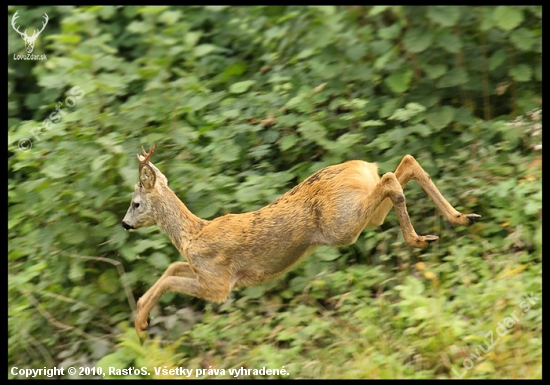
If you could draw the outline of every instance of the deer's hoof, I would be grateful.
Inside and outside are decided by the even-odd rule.
[[[439,239],[439,237],[434,235],[427,235],[423,236],[418,236],[413,239],[409,239],[405,242],[411,247],[424,249],[424,248],[428,247],[429,244]]]
[[[470,225],[478,221],[481,216],[476,214],[467,214],[466,217],[469,221],[469,223]]]
[[[143,345],[146,340],[147,340],[148,336],[148,335],[147,331],[143,330],[145,331],[138,332],[138,337],[140,341],[140,345],[144,346]]]
[[[428,243],[431,243],[438,240],[439,238],[438,236],[432,235],[425,235],[424,237],[424,241]]]
[[[138,336],[142,345],[147,338],[147,333],[146,329],[148,325],[148,320],[146,316],[145,317],[140,313],[137,314],[135,321],[135,329]]]

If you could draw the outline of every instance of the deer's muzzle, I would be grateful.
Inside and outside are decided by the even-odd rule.
[[[122,227],[126,230],[131,230],[135,229],[134,227],[130,225],[123,221],[122,222]]]

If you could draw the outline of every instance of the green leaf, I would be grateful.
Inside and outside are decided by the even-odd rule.
[[[289,286],[292,291],[296,293],[302,292],[306,286],[307,284],[308,286],[309,281],[307,278],[302,276],[298,276],[291,279],[289,283]]]
[[[367,120],[369,121],[361,122],[360,125],[362,127],[379,126],[383,126],[386,124],[381,120]]]
[[[385,80],[386,85],[395,93],[402,93],[406,91],[409,87],[410,82],[412,79],[413,70],[411,69],[400,71],[395,71],[390,74]]]
[[[460,67],[455,67],[449,71],[439,79],[437,83],[437,87],[440,88],[455,87],[465,83],[468,81],[468,76],[464,68]]]
[[[437,44],[445,50],[450,53],[456,53],[461,51],[462,47],[462,43],[460,39],[456,35],[449,33],[443,33],[437,37]]]
[[[170,26],[175,24],[177,22],[181,15],[181,11],[165,11],[158,17],[159,21],[165,24]]]
[[[61,43],[75,44],[80,42],[82,38],[78,35],[65,35],[61,34],[63,35],[52,35],[48,36],[48,40],[54,40]]]
[[[525,212],[527,215],[531,215],[539,213],[542,209],[542,202],[538,201],[528,201],[526,205],[524,207]]]
[[[501,65],[507,58],[507,53],[505,49],[499,49],[493,53],[489,59],[489,71],[493,71]]]
[[[403,41],[406,50],[413,53],[418,53],[423,51],[427,49],[432,43],[432,35],[430,32],[420,28],[414,28],[407,31],[404,36]]]
[[[224,70],[220,76],[220,82],[224,82],[228,80],[233,77],[236,77],[241,75],[245,72],[247,67],[245,63],[239,63],[230,66],[224,69]]]
[[[98,286],[102,291],[107,293],[112,294],[120,290],[118,282],[118,276],[114,268],[107,270],[99,276],[98,281]]]
[[[384,103],[382,107],[380,108],[378,113],[380,118],[386,118],[390,116],[395,110],[400,103],[399,99],[397,98],[388,98]]]
[[[342,255],[337,251],[339,250],[329,247],[323,246],[316,250],[315,254],[322,260],[325,261],[332,261],[337,259]]]
[[[422,137],[426,137],[432,134],[432,130],[428,125],[422,124],[417,124],[415,125],[410,127],[410,132],[412,133],[416,133]]]
[[[427,15],[432,21],[441,25],[441,26],[448,27],[455,25],[460,17],[461,13],[461,7],[455,6],[429,6],[428,9]]]
[[[290,99],[285,105],[288,109],[293,109],[300,105],[304,100],[304,95],[302,94],[300,94]]]
[[[408,104],[404,107],[407,109],[412,110],[418,112],[422,112],[426,110],[426,107],[418,103],[412,102],[410,103],[406,103]]]
[[[296,56],[296,59],[304,59],[309,57],[315,54],[315,49],[311,48],[307,48],[303,50]]]
[[[81,282],[85,274],[85,273],[82,261],[75,260],[77,261],[71,261],[70,266],[68,277],[72,282]]]
[[[390,62],[392,58],[395,58],[396,54],[396,50],[394,49],[390,49],[375,60],[374,67],[377,69],[383,69],[387,67],[387,63]]]
[[[425,288],[422,282],[418,279],[411,276],[405,278],[404,285],[398,285],[394,288],[400,292],[400,296],[405,299],[412,298],[416,298],[424,292]]]
[[[540,62],[536,64],[534,73],[535,75],[535,79],[538,81],[542,81],[542,62],[541,64]]]
[[[215,146],[213,153],[215,159],[221,162],[232,162],[238,159],[241,151],[241,147],[230,141],[224,141]]]
[[[97,367],[102,368],[104,373],[109,373],[110,368],[126,368],[128,364],[132,362],[133,359],[128,353],[125,349],[119,349],[112,353],[108,354],[103,357],[94,365]]]
[[[495,368],[492,362],[487,360],[484,361],[474,367],[474,371],[478,372],[495,373]]]
[[[429,112],[426,117],[426,121],[433,127],[437,130],[440,130],[448,126],[453,120],[455,113],[455,109],[449,106],[442,106],[444,107],[437,108],[433,111]]]
[[[390,6],[373,6],[369,12],[369,16],[375,16],[385,11]]]
[[[126,27],[129,32],[135,33],[137,34],[146,32],[150,30],[148,24],[140,21],[135,21],[135,20],[131,22]]]
[[[417,320],[422,320],[427,318],[430,317],[430,312],[428,308],[424,306],[414,307],[411,318]]]
[[[265,287],[261,285],[257,286],[254,286],[248,287],[243,290],[243,294],[247,297],[251,299],[257,299],[262,297],[265,293]]]
[[[378,31],[378,35],[381,39],[388,40],[392,40],[396,39],[399,35],[401,31],[401,27],[399,23],[395,23],[391,25],[391,26],[379,29]]]
[[[493,18],[497,26],[505,31],[509,31],[515,28],[523,22],[524,16],[523,11],[516,6],[500,6],[496,8],[493,14]]]
[[[295,145],[299,140],[297,136],[295,135],[287,135],[282,138],[279,142],[279,146],[282,151],[285,151],[289,149]]]
[[[519,64],[509,70],[509,75],[515,80],[519,82],[525,82],[529,81],[532,77],[532,71],[531,67],[526,64]]]
[[[198,217],[203,218],[210,218],[214,216],[218,212],[220,208],[220,204],[211,198],[203,199],[199,204],[195,205],[195,213]]]
[[[66,176],[66,172],[65,168],[63,164],[55,163],[46,163],[45,167],[43,168],[42,173],[49,178],[54,179],[60,179],[65,177]]]
[[[147,263],[161,270],[166,269],[170,263],[170,261],[168,257],[164,253],[160,252],[155,252],[153,253],[147,257]]]
[[[455,112],[455,121],[468,126],[473,125],[475,121],[472,113],[468,108],[464,107],[459,107]]]
[[[521,27],[511,33],[510,37],[510,41],[513,43],[516,48],[522,51],[530,51],[535,43],[535,39],[533,31],[529,29]]]
[[[479,12],[481,16],[479,25],[479,29],[484,32],[489,30],[495,27],[495,22],[493,18],[494,14],[494,8],[490,8],[489,7],[485,8],[481,8]]]
[[[233,93],[234,94],[239,94],[247,92],[250,87],[254,84],[255,84],[255,81],[250,80],[246,80],[246,81],[239,82],[232,84],[229,88],[229,92]]]
[[[183,40],[188,47],[190,48],[195,47],[203,32],[199,31],[190,31],[186,33],[185,33],[183,37]]]
[[[326,129],[323,125],[318,122],[314,121],[306,121],[299,124],[298,130],[304,137],[310,140],[315,141],[326,136]]]
[[[409,103],[403,108],[398,109],[387,119],[391,120],[406,121],[417,115],[417,114],[426,110],[425,107],[417,103]]]
[[[217,47],[211,44],[202,44],[195,47],[193,52],[195,57],[201,57],[209,54],[214,51]]]
[[[447,68],[449,68],[444,64],[440,64],[428,65],[426,64],[421,67],[430,79],[436,79],[440,77],[447,72]]]
[[[326,15],[330,16],[335,14],[337,10],[337,7],[333,5],[329,6],[327,5],[324,5],[320,6],[311,6],[314,8],[322,12]]]
[[[111,158],[111,155],[109,154],[104,154],[97,156],[90,164],[90,169],[93,171],[99,170],[103,165],[105,162]]]

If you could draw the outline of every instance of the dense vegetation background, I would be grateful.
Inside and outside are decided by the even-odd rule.
[[[132,377],[179,377],[153,371],[153,367],[226,370],[210,377],[229,377],[228,368],[286,369],[289,378],[333,377],[354,378],[540,378],[542,374],[542,165],[542,40],[542,7],[383,7],[115,7],[41,7],[8,7],[8,240],[8,378],[22,378],[14,368],[89,367],[88,378],[111,367],[120,369],[146,366],[151,374]],[[337,249],[321,248],[293,271],[265,285],[235,291],[226,303],[216,306],[184,295],[166,294],[153,312],[149,340],[141,347],[133,329],[135,302],[173,261],[182,259],[167,237],[155,227],[128,234],[120,225],[139,174],[135,154],[156,142],[158,146],[153,162],[169,179],[171,188],[202,219],[259,209],[323,166],[355,158],[378,162],[381,173],[393,171],[405,153],[413,154],[458,211],[483,215],[480,222],[470,227],[449,228],[433,203],[414,181],[405,190],[409,212],[418,233],[441,236],[426,251],[406,247],[393,209],[382,227],[366,230],[354,245]],[[47,60],[19,60],[25,53],[24,40],[10,27],[14,12],[21,30],[40,28],[45,12],[50,18],[32,53],[47,56]]]

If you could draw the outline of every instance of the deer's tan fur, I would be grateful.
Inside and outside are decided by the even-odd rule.
[[[172,263],[162,276],[138,301],[135,328],[140,336],[146,327],[149,313],[165,292],[178,292],[217,302],[223,302],[233,288],[256,285],[281,275],[321,245],[340,246],[354,243],[365,227],[380,225],[393,205],[397,213],[406,243],[412,247],[424,248],[438,237],[432,235],[418,236],[410,222],[402,189],[409,180],[416,179],[451,224],[469,225],[480,217],[475,214],[464,215],[454,209],[441,194],[430,178],[412,156],[406,155],[394,173],[389,172],[379,177],[376,164],[355,160],[327,167],[312,175],[270,204],[256,211],[242,214],[229,214],[210,221],[201,219],[193,215],[169,187],[167,179],[149,160],[155,147],[150,152],[138,157],[140,168],[140,183],[136,186],[130,207],[122,223],[125,229],[135,229],[156,223],[171,239],[174,245],[188,261]]]

